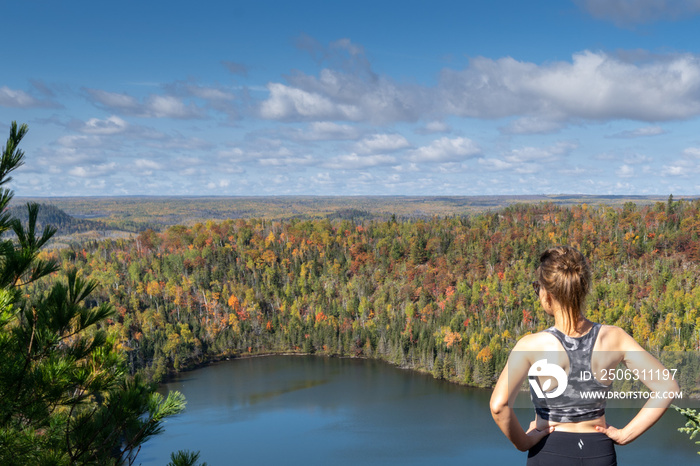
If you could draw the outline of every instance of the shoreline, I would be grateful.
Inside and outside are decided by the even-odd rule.
[[[307,356],[331,358],[364,360],[377,361],[384,363],[401,370],[411,371],[431,377],[436,380],[440,380],[455,385],[478,389],[485,389],[490,390],[494,386],[481,386],[468,384],[455,379],[437,378],[432,375],[431,371],[406,365],[399,365],[385,359],[362,356],[354,356],[333,354],[300,352],[294,351],[283,351],[279,352],[271,351],[270,352],[254,353],[241,353],[233,355],[221,355],[213,357],[201,362],[189,364],[178,370],[169,370],[163,379],[155,383],[161,385],[172,381],[176,375],[196,370],[225,361],[229,361],[235,359],[249,359],[262,357],[279,356]]]
[[[371,357],[318,353],[316,352],[312,353],[296,351],[283,351],[279,352],[271,351],[272,352],[250,353],[241,353],[229,355],[220,355],[198,363],[189,364],[178,371],[173,370],[169,370],[163,380],[156,382],[158,386],[172,382],[177,375],[182,374],[223,362],[238,359],[249,359],[276,356],[308,356],[330,358],[364,360],[381,362],[400,370],[412,371],[419,374],[457,386],[465,387],[473,389],[492,390],[494,386],[482,386],[470,384],[453,379],[440,378],[434,377],[430,370],[404,365],[399,365],[385,359]],[[693,394],[682,397],[682,400],[700,400],[700,394]],[[523,388],[522,392],[527,392],[527,388]]]

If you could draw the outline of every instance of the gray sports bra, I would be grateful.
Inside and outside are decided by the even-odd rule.
[[[594,345],[601,327],[600,323],[594,323],[590,331],[581,337],[570,337],[554,327],[543,330],[553,335],[560,341],[568,356],[570,368],[566,388],[562,394],[550,399],[545,391],[543,396],[538,396],[531,384],[530,389],[531,398],[538,416],[543,419],[555,422],[577,422],[594,419],[603,415],[605,411],[607,392],[611,390],[611,385],[605,385],[597,381],[592,374],[591,363],[591,357]],[[542,389],[539,394],[543,394]]]

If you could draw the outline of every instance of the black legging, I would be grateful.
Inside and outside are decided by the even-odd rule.
[[[579,433],[554,431],[539,442],[528,452],[527,466],[617,466],[616,455],[613,441],[603,433]]]

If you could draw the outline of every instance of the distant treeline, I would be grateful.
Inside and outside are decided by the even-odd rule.
[[[71,216],[58,207],[48,204],[41,204],[37,220],[37,225],[42,228],[48,225],[58,228],[58,233],[63,235],[96,230],[103,230],[107,228],[102,221],[97,221],[78,219]],[[26,205],[13,205],[6,211],[9,215],[20,220],[25,225],[28,220],[28,213]]]
[[[535,195],[522,196],[279,196],[232,196],[210,197],[158,196],[102,197],[19,198],[14,202],[32,201],[41,204],[51,204],[76,217],[102,221],[111,229],[138,232],[149,228],[159,231],[168,226],[186,225],[213,220],[262,218],[287,222],[292,219],[309,220],[328,218],[355,219],[385,221],[392,217],[402,220],[430,219],[434,216],[471,215],[523,203],[549,202],[563,206],[579,205],[583,203],[619,207],[629,201],[641,206],[666,201],[666,197],[654,196]]]
[[[43,252],[101,284],[92,299],[112,303],[119,312],[109,328],[128,352],[131,370],[146,371],[158,380],[169,372],[224,356],[278,352],[298,352],[378,358],[463,383],[490,387],[518,338],[553,324],[539,306],[531,286],[540,252],[555,244],[572,244],[591,259],[594,277],[586,314],[593,320],[620,326],[656,355],[692,355],[678,371],[686,394],[698,388],[700,376],[700,201],[669,200],[641,206],[631,202],[619,207],[578,205],[567,208],[550,203],[514,205],[497,211],[468,216],[434,217],[428,220],[365,220],[362,211],[348,211],[336,219],[273,221],[256,219],[215,221],[143,232],[134,240],[94,241],[79,247]],[[39,283],[33,292],[43,292]]]
[[[68,214],[61,208],[53,204],[48,204],[40,203],[40,209],[37,224],[41,227],[48,225],[55,226],[58,230],[58,235],[63,236],[92,231],[109,231],[114,230],[118,231],[138,233],[148,229],[154,229],[159,230],[163,228],[167,225],[156,222],[138,221],[132,220],[127,217],[115,219],[108,217],[104,221],[97,218],[77,218]],[[8,209],[8,214],[26,224],[28,217],[26,204],[16,203]]]

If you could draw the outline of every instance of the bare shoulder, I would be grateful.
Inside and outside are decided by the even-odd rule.
[[[631,335],[630,335],[623,329],[617,326],[611,325],[606,325],[602,324],[598,336],[597,349],[608,351],[633,351],[641,348]]]
[[[613,338],[617,339],[624,338],[629,335],[621,328],[613,325],[602,324],[599,333],[599,338]]]
[[[528,334],[521,337],[515,345],[509,355],[508,362],[508,368],[510,366],[511,376],[518,374],[524,376],[527,370],[537,358],[537,356],[542,349],[543,343],[543,336],[541,332],[540,333]]]

